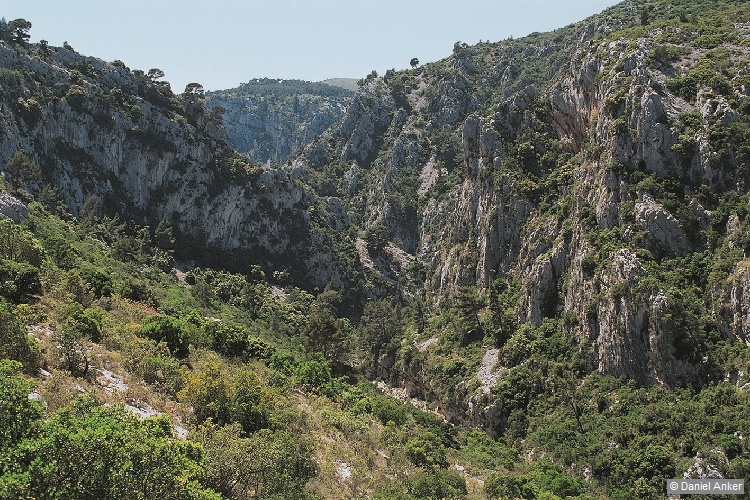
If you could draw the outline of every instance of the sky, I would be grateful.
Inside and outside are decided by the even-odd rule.
[[[318,81],[331,78],[362,78],[374,69],[381,75],[388,69],[407,69],[412,56],[425,63],[450,56],[455,42],[499,41],[511,37],[518,38],[533,32],[551,31],[600,12],[620,0],[305,0],[214,0],[210,2],[190,0],[2,0],[0,15],[8,20],[23,18],[31,22],[31,41],[47,40],[51,45],[60,46],[66,41],[80,53],[109,61],[120,60],[132,69],[162,69],[175,92],[181,93],[187,83],[200,82],[208,91],[233,88],[254,78],[279,78]]]

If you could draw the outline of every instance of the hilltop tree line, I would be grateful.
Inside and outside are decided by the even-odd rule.
[[[0,19],[0,40],[22,45],[28,43],[30,36],[29,32],[32,26],[32,23],[22,18],[7,21],[4,17]]]

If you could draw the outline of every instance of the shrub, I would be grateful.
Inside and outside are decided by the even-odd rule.
[[[461,446],[461,456],[474,466],[483,469],[496,469],[501,466],[512,471],[514,465],[518,459],[518,451],[508,447],[502,440],[494,440],[485,433],[478,430],[471,430],[466,437],[466,443]]]
[[[581,266],[584,276],[588,277],[592,276],[597,266],[597,260],[595,254],[591,253],[587,253],[581,260]]]
[[[742,444],[738,437],[732,434],[722,434],[720,437],[720,443],[722,448],[726,454],[727,458],[731,460],[736,457],[742,453]]]
[[[146,319],[141,329],[141,335],[157,342],[164,342],[172,355],[178,358],[184,358],[189,354],[188,337],[186,329],[184,324],[174,317],[162,315],[156,315]]]
[[[465,479],[455,470],[439,470],[434,471],[419,473],[408,480],[407,486],[408,492],[418,498],[438,498],[442,499],[459,498],[464,498],[467,493],[467,487]]]
[[[275,354],[275,348],[260,338],[255,336],[248,336],[247,339],[246,355],[251,358],[260,359],[268,359]]]
[[[408,440],[404,447],[404,451],[411,462],[416,466],[428,468],[433,468],[446,467],[447,465],[445,448],[439,437],[430,432],[424,432],[421,436]]]
[[[0,219],[0,258],[18,262],[23,262],[36,267],[41,265],[44,255],[44,251],[32,234],[21,225],[14,222],[8,219]]]
[[[82,113],[84,110],[84,106],[87,99],[87,93],[85,89],[79,85],[71,85],[65,97],[65,99],[71,107],[73,109],[79,113]]]
[[[268,363],[269,368],[275,370],[284,375],[289,376],[293,375],[296,372],[297,364],[291,353],[281,351],[277,351],[272,354]]]
[[[266,398],[260,386],[259,379],[253,371],[247,368],[242,368],[232,377],[230,410],[230,418],[232,422],[240,423],[245,433],[252,433],[261,429],[267,427],[269,417],[265,402]]]
[[[56,331],[52,334],[51,339],[55,344],[62,366],[74,375],[87,375],[89,368],[89,361],[85,345],[83,339],[83,334],[73,325],[67,324],[61,329]]]
[[[78,253],[64,238],[57,236],[51,236],[42,240],[42,244],[47,254],[58,267],[67,270],[71,269],[76,266],[77,261],[79,257]]]
[[[386,396],[376,395],[370,399],[370,403],[372,410],[372,414],[379,419],[381,423],[385,424],[391,421],[400,426],[406,423],[407,417],[408,416],[407,409],[402,402],[394,398]]]
[[[494,473],[486,480],[484,486],[486,494],[491,498],[519,498],[528,499],[535,498],[536,495],[531,485],[525,476],[511,475]]]
[[[231,386],[219,362],[208,362],[195,372],[188,373],[185,379],[185,386],[177,394],[179,400],[188,403],[193,409],[193,414],[197,423],[203,423],[210,419],[219,426],[229,423],[230,417]]]
[[[0,360],[0,450],[6,450],[11,446],[19,442],[31,432],[33,423],[41,420],[43,413],[42,405],[28,397],[32,388],[31,384],[20,375],[22,365],[16,361],[6,360]],[[0,496],[2,496],[2,486],[0,486]]]
[[[562,498],[576,497],[585,493],[585,488],[582,482],[578,479],[567,475],[555,464],[546,460],[542,460],[541,462],[537,463],[527,475],[528,477],[532,478],[542,492],[550,492]]]
[[[146,383],[154,385],[164,390],[168,393],[174,395],[182,388],[182,379],[179,362],[173,358],[156,356],[146,356],[139,361],[137,369]]]
[[[83,267],[79,270],[79,274],[81,277],[87,284],[95,298],[98,298],[110,296],[113,292],[112,281],[109,275],[100,270]]]
[[[29,128],[33,128],[39,121],[42,117],[42,109],[40,104],[36,98],[30,98],[26,99],[19,97],[14,104],[15,111],[21,116]]]
[[[245,352],[248,346],[247,332],[243,327],[222,322],[210,321],[205,324],[204,329],[208,338],[212,339],[212,345],[215,350],[227,356],[242,356]]]
[[[0,259],[0,296],[5,298],[14,303],[19,303],[25,301],[30,297],[41,292],[41,288],[38,268],[28,264]]]
[[[310,390],[319,391],[325,387],[332,379],[331,367],[328,362],[322,359],[314,359],[301,363],[296,370],[296,377],[299,384]]]
[[[219,499],[219,495],[201,486],[198,482],[203,470],[202,450],[197,444],[172,438],[172,427],[167,416],[163,416],[142,420],[121,408],[102,406],[88,398],[63,409],[46,419],[36,419],[39,433],[26,439],[22,445],[10,450],[0,480],[0,495],[4,498],[108,498]]]
[[[63,310],[63,320],[66,325],[74,327],[84,336],[94,342],[98,342],[101,340],[103,315],[102,311],[84,308],[80,303],[74,303]]]
[[[36,339],[28,335],[23,325],[15,313],[11,311],[7,304],[0,303],[0,358],[8,358],[22,363],[25,371],[29,373],[35,372],[41,359],[41,349]]]
[[[113,287],[115,292],[119,294],[122,297],[134,301],[146,303],[151,303],[155,302],[154,296],[152,291],[144,280],[134,278],[127,276],[115,281]]]

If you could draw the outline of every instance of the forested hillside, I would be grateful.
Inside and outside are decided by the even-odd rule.
[[[750,8],[743,1],[629,1],[557,31],[473,46],[457,42],[448,58],[406,71],[368,74],[330,122],[284,162],[262,166],[230,147],[225,110],[212,106],[198,83],[175,95],[158,68],[146,72],[80,55],[72,48],[28,43],[29,21],[0,21],[0,322],[0,498],[662,498],[667,477],[750,478],[750,273],[748,225],[750,214]],[[297,102],[300,83],[258,79],[244,90],[264,103],[289,89],[292,109],[325,113],[329,101]],[[325,98],[343,96],[342,91],[315,87]],[[297,126],[278,114],[279,130]]]

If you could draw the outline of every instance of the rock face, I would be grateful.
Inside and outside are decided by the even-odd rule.
[[[589,369],[635,380],[640,384],[678,386],[705,379],[714,369],[705,355],[706,317],[716,318],[711,327],[729,341],[748,341],[747,274],[740,262],[746,247],[746,221],[724,202],[734,189],[747,204],[746,173],[738,174],[741,141],[729,141],[749,121],[738,108],[748,101],[747,90],[735,76],[745,72],[746,51],[727,41],[728,85],[719,91],[699,82],[689,96],[676,85],[707,55],[682,32],[672,33],[676,56],[658,58],[662,30],[646,27],[620,38],[609,35],[632,24],[631,6],[625,5],[556,33],[470,47],[458,43],[451,57],[420,69],[368,79],[340,121],[293,160],[295,172],[307,177],[335,162],[346,162],[348,183],[340,192],[352,217],[365,232],[377,230],[413,258],[411,274],[385,261],[371,267],[380,291],[407,280],[432,306],[469,287],[491,302],[501,290],[518,290],[512,303],[503,305],[517,323],[539,325],[548,320],[561,321],[568,337],[575,342]],[[502,403],[488,394],[445,395],[444,410],[490,427],[502,417]],[[383,370],[424,396],[439,392],[422,367],[391,358]],[[706,251],[727,262],[723,277],[710,278]],[[718,250],[724,242],[732,254]]]
[[[675,218],[656,203],[650,195],[645,195],[635,205],[635,214],[636,226],[646,232],[648,236],[649,244],[653,250],[666,252],[670,254],[683,255],[691,251],[691,246],[683,229]]]
[[[0,193],[0,214],[16,222],[24,221],[28,216],[28,207],[17,198],[6,193]]]
[[[84,57],[68,49],[50,47],[43,52],[37,46],[27,55],[0,44],[0,70],[5,78],[0,103],[3,116],[0,146],[0,165],[4,165],[14,153],[23,149],[41,170],[44,182],[54,183],[74,214],[88,197],[97,196],[106,213],[154,224],[165,218],[183,235],[188,235],[210,246],[239,253],[246,259],[274,269],[287,269],[307,285],[324,286],[330,282],[341,285],[345,278],[339,265],[338,246],[323,230],[330,219],[324,205],[314,221],[307,209],[318,201],[310,190],[292,180],[286,171],[257,168],[231,151],[220,115],[205,111],[200,95],[174,96],[168,86],[117,64]]]
[[[324,84],[292,80],[256,79],[235,89],[208,93],[206,104],[209,109],[219,105],[223,110],[223,120],[231,145],[239,151],[247,154],[255,161],[262,164],[269,161],[275,164],[283,164],[299,148],[327,130],[339,120],[354,93],[343,89]]]
[[[737,265],[722,289],[718,308],[719,326],[723,334],[729,338],[735,338],[750,346],[750,262],[743,260]]]

